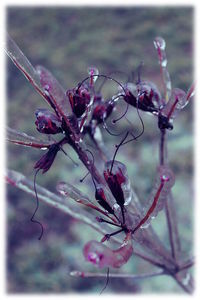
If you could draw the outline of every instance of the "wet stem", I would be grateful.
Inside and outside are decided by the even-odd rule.
[[[177,256],[177,252],[181,251],[180,250],[180,240],[178,232],[177,223],[177,219],[175,213],[174,200],[171,193],[170,194],[166,202],[165,208],[165,212],[167,221],[169,236],[172,257],[173,257],[176,262]],[[159,162],[161,166],[167,164],[167,155],[166,130],[161,130],[160,139],[160,147],[159,158]],[[173,207],[173,212],[172,210]]]
[[[174,200],[172,193],[171,191],[166,200],[165,209],[165,214],[167,222],[169,238],[171,250],[171,254],[175,262],[175,267],[178,268],[178,262],[177,260],[179,255],[181,251],[181,247],[180,238],[178,230],[177,221],[176,210]],[[165,129],[160,131],[160,137],[159,158],[159,162],[160,166],[167,164],[167,146],[166,137],[167,133]],[[192,293],[194,288],[193,285],[193,279],[190,280],[187,285],[183,284],[182,281],[181,277],[179,277],[177,273],[172,274],[172,275],[179,285],[188,293]],[[188,265],[190,266],[192,265],[191,261]]]

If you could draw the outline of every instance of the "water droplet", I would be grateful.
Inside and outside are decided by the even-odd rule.
[[[131,194],[130,196],[126,198],[124,205],[124,206],[128,206],[131,202],[132,198]]]
[[[159,48],[162,50],[164,50],[166,46],[166,44],[165,40],[161,37],[156,37],[154,43],[154,45],[156,49]]]
[[[116,203],[113,205],[113,209],[116,211],[121,207]]]
[[[43,147],[39,149],[43,150],[47,150],[49,148],[45,147]]]
[[[45,91],[47,91],[48,92],[50,88],[50,87],[47,83],[44,87]]]
[[[149,227],[150,223],[150,219],[146,221],[140,228],[145,229],[147,229]]]
[[[163,61],[162,59],[161,65],[162,67],[166,67],[167,65],[167,61],[166,57]]]
[[[164,181],[169,181],[170,178],[166,175],[163,175],[162,178]]]
[[[185,278],[182,279],[182,282],[184,286],[187,286],[191,277],[189,273],[187,273]]]
[[[90,252],[88,254],[88,261],[89,261],[95,264],[98,264],[100,259],[99,260],[99,256],[96,254],[98,253]]]
[[[190,94],[190,98],[194,96],[195,94],[195,90],[192,90],[194,91]]]
[[[71,271],[70,274],[70,276],[76,277],[80,277],[83,276],[83,272],[79,271]]]
[[[166,82],[166,86],[168,90],[171,90],[171,81],[166,81],[165,84]]]
[[[174,99],[178,98],[178,102],[176,106],[176,108],[180,110],[184,108],[188,103],[187,96],[186,98],[186,93],[182,90],[178,88],[174,88],[172,92],[173,94]]]
[[[92,78],[93,83],[95,83],[98,78],[97,76],[95,77],[94,75],[99,75],[99,72],[97,68],[95,67],[89,67],[87,70],[87,71],[90,76],[94,76]]]
[[[66,196],[68,194],[62,190],[59,190],[59,193],[62,195]]]
[[[158,45],[156,41],[152,42],[154,43],[154,46],[157,50],[158,46]]]

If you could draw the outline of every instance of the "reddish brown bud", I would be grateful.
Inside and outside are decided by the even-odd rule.
[[[66,93],[69,99],[73,113],[75,114],[77,118],[79,118],[85,113],[88,106],[90,102],[91,98],[89,90],[84,86],[80,86],[79,88],[71,89],[73,90],[68,90]]]
[[[114,103],[110,102],[106,103],[98,104],[93,111],[92,118],[92,119],[97,121],[98,124],[100,124],[109,117],[112,112],[114,107]]]
[[[114,211],[108,203],[106,199],[106,198],[103,188],[99,187],[97,187],[96,190],[95,197],[98,203],[107,211],[111,214],[115,213],[114,212]]]
[[[48,171],[52,165],[57,154],[57,153],[60,149],[60,147],[56,144],[51,146],[50,145],[48,152],[43,155],[36,163],[34,167],[35,169],[39,169],[44,171],[41,173],[44,173]]]
[[[37,120],[36,119],[35,125],[37,126],[37,130],[41,133],[50,134],[56,134],[62,132],[61,126],[61,122],[57,116],[53,113],[47,109],[38,109],[35,113]]]
[[[112,172],[110,170],[110,166],[112,162],[108,162],[106,165],[106,169],[104,172],[104,177],[113,195],[116,200],[117,204],[122,207],[123,206],[125,202],[124,195],[123,191],[122,186],[126,181],[126,177],[124,175],[120,166],[120,163],[116,162],[115,163]]]

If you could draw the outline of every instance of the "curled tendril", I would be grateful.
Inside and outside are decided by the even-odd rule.
[[[38,240],[41,240],[44,231],[42,223],[35,219],[35,217],[36,213],[39,208],[39,201],[37,193],[36,184],[36,179],[37,175],[40,170],[41,169],[37,169],[34,175],[34,190],[36,198],[36,207],[30,220],[31,220],[31,222],[38,224],[41,228],[41,232],[39,238],[38,236]]]

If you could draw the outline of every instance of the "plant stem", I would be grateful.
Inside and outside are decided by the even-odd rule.
[[[139,279],[146,279],[152,277],[163,275],[167,275],[167,273],[165,271],[161,270],[155,272],[140,274],[130,274],[114,273],[110,273],[109,276],[111,278],[127,278],[136,280]],[[70,275],[74,277],[92,278],[104,278],[108,275],[105,273],[98,273],[75,271],[77,270],[70,272]]]
[[[194,257],[191,258],[180,266],[180,269],[181,271],[189,268],[193,266],[195,262]]]
[[[167,199],[165,206],[165,213],[167,221],[169,237],[170,244],[171,248],[171,252],[172,256],[175,260],[176,262],[178,252],[180,252],[180,240],[178,232],[177,221],[176,212],[175,214],[174,200],[172,196],[171,192]],[[161,130],[160,143],[160,150],[159,154],[160,158],[159,157],[160,164],[161,166],[167,163],[167,157],[166,152],[167,154],[166,135],[166,130]]]
[[[194,284],[192,276],[188,273],[185,274],[185,279],[182,278],[182,274],[180,277],[179,273],[175,274],[174,274],[173,278],[175,279],[177,283],[181,286],[183,290],[189,294],[192,294],[194,290]],[[188,275],[188,279],[186,282],[185,280]]]
[[[74,150],[77,154],[79,157],[79,158],[88,170],[93,178],[97,181],[97,183],[105,185],[105,181],[104,180],[100,174],[92,161],[88,156],[86,152],[85,150],[84,152],[84,147],[81,147],[80,142],[79,144],[72,140],[69,143]]]
[[[160,159],[160,165],[164,165],[165,161],[166,151],[165,146],[166,148],[166,142],[165,144],[166,138],[166,130],[164,129],[165,130],[161,130],[160,143],[160,155],[159,153]]]

